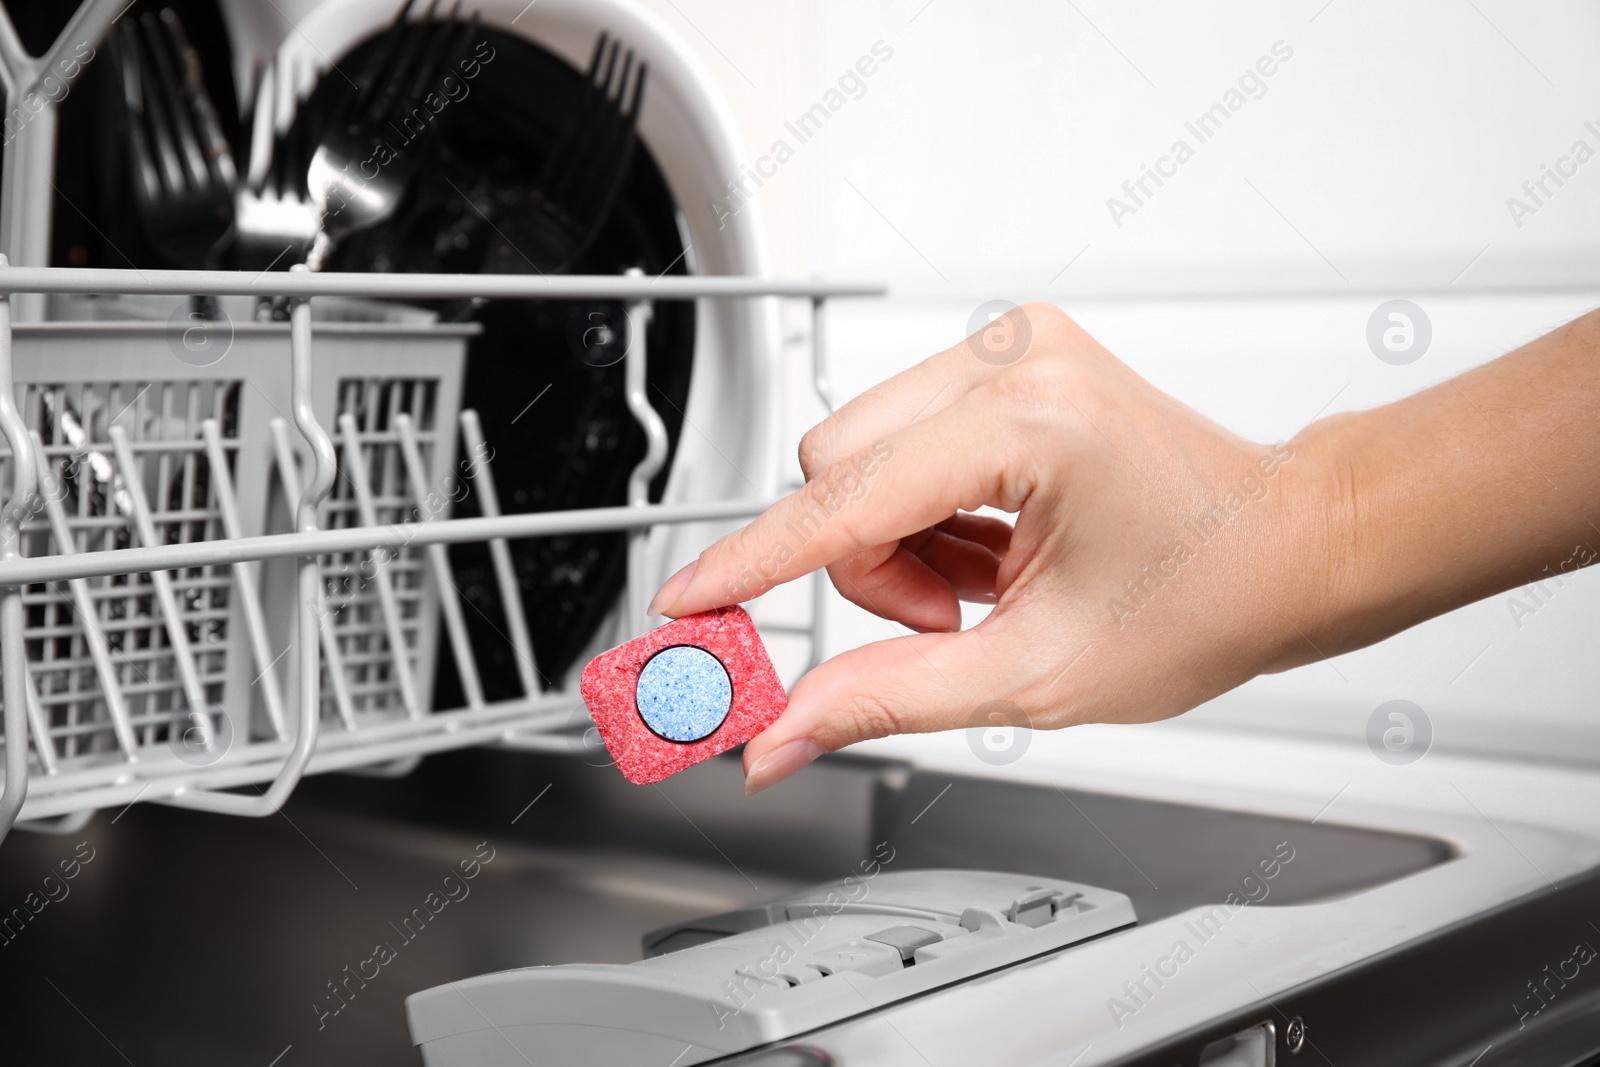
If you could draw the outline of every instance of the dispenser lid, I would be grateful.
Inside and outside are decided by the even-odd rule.
[[[829,1025],[902,999],[979,976],[1137,922],[1130,900],[1119,892],[1059,880],[983,871],[931,870],[886,872],[873,863],[873,871],[817,886],[770,903],[668,927],[645,935],[647,958],[632,964],[577,964],[526,968],[484,975],[415,993],[406,1002],[411,1035],[429,1067],[617,1062],[698,1063]]]

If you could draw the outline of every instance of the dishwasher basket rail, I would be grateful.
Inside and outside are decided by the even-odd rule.
[[[568,748],[572,739],[548,735],[574,722],[576,692],[540,686],[508,539],[626,531],[628,542],[623,608],[642,619],[647,600],[646,538],[653,526],[747,518],[771,501],[746,499],[651,504],[647,487],[667,459],[667,429],[647,398],[645,328],[653,301],[779,297],[809,301],[814,385],[830,410],[822,334],[828,298],[879,295],[882,287],[723,277],[408,275],[125,270],[13,267],[0,261],[0,484],[10,483],[0,520],[0,685],[5,749],[0,841],[22,814],[43,824],[141,800],[254,817],[276,812],[304,774],[364,766],[402,772],[424,753],[482,743]],[[423,376],[341,381],[332,427],[318,420],[319,370],[310,302],[315,296],[617,300],[626,306],[630,338],[623,366],[627,406],[646,436],[646,453],[630,473],[625,506],[503,515],[493,479],[493,450],[474,414],[439,399]],[[285,297],[290,303],[286,367],[290,417],[243,418],[250,380],[150,372],[121,380],[18,379],[10,298],[17,293]],[[487,544],[522,696],[486,700],[446,546],[467,541]],[[429,707],[435,646],[450,649],[465,703],[449,710]],[[448,517],[449,485],[458,476],[478,498],[480,518]],[[809,635],[813,661],[820,651],[823,585],[816,583]],[[265,533],[274,510],[288,529]],[[457,423],[465,454],[455,462]]]

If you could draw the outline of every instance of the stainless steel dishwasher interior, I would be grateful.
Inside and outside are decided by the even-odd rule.
[[[71,835],[13,834],[0,875],[4,1002],[30,1019],[9,1035],[18,1062],[212,1064],[416,1063],[401,1006],[406,995],[440,983],[521,965],[638,960],[641,934],[663,925],[772,898],[803,885],[844,877],[887,842],[890,869],[968,866],[1083,881],[1127,893],[1144,923],[1237,892],[1256,862],[1288,838],[1296,851],[1259,906],[1297,904],[1356,891],[1449,859],[1449,845],[1426,838],[1040,786],[936,774],[866,759],[828,759],[770,793],[742,799],[737,759],[721,757],[656,787],[636,787],[578,757],[467,749],[428,759],[412,777],[394,780],[333,775],[306,780],[282,814],[262,819],[230,819],[147,803],[103,813]],[[76,862],[76,878],[61,880],[62,861]]]

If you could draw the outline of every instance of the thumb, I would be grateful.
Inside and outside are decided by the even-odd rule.
[[[993,629],[985,623],[969,631],[907,635],[874,643],[833,657],[804,676],[795,686],[783,715],[745,747],[746,794],[754,793],[792,775],[819,756],[858,741],[902,733],[937,731],[970,726],[975,709],[1015,690],[1024,680],[1013,657],[999,654]]]

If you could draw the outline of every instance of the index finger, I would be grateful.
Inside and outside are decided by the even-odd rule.
[[[1012,432],[996,425],[970,400],[889,435],[833,465],[743,527],[710,546],[695,561],[668,581],[651,604],[650,613],[678,617],[751,599],[772,588],[871,547],[890,543],[925,529],[959,512],[997,502],[1003,482],[1012,490],[1017,480],[1006,477]]]
[[[875,440],[914,422],[952,407],[972,390],[996,376],[1003,366],[1024,357],[1034,336],[1050,324],[1043,317],[1031,314],[1028,306],[1014,306],[1004,314],[1013,321],[1012,335],[1025,338],[1016,351],[997,362],[980,341],[993,322],[968,338],[909,367],[855,397],[809,431],[801,441],[799,460],[803,474],[809,479],[840,460],[870,446]]]

